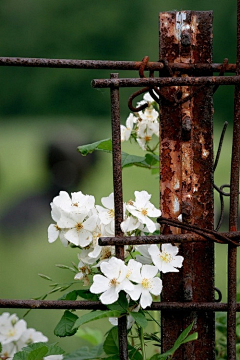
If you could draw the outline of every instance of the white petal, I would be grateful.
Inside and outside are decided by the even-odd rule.
[[[93,283],[90,288],[90,292],[94,293],[96,294],[101,293],[109,289],[109,279],[99,274],[97,274],[93,276]]]
[[[128,295],[132,298],[131,299],[135,301],[138,300],[142,292],[142,286],[138,284],[136,286],[135,284],[133,290],[129,291],[127,291]]]
[[[141,308],[142,307],[144,310],[148,305],[149,307],[152,303],[152,297],[149,292],[148,290],[144,289],[143,289],[140,301]]]
[[[152,293],[152,294],[156,296],[160,295],[160,294],[162,290],[162,280],[160,278],[156,277],[152,279],[152,285],[151,289],[148,290]]]
[[[102,262],[101,266],[100,266],[102,273],[110,279],[117,278],[119,277],[120,265],[122,261],[123,264],[123,261],[114,257],[113,257],[107,262]]]
[[[118,300],[119,294],[116,289],[116,287],[112,286],[99,297],[100,301],[104,304],[111,304]]]
[[[141,271],[142,278],[153,279],[151,278],[155,277],[158,271],[158,268],[155,266],[146,264],[142,266],[142,273]]]
[[[112,193],[107,197],[103,197],[101,200],[103,206],[108,209],[113,209],[114,207],[114,194]]]
[[[142,279],[140,272],[141,267],[142,269],[142,264],[137,261],[133,260],[135,259],[130,259],[127,266],[128,270],[127,274],[127,278],[134,282],[139,283],[141,283]]]
[[[173,246],[172,244],[163,244],[162,247],[162,251],[163,251],[172,255],[173,256],[177,255],[177,254],[179,250],[177,246]]]
[[[57,241],[57,239],[59,235],[59,231],[56,226],[55,224],[51,224],[50,226],[49,224],[48,231],[48,241],[49,243],[53,243],[56,239]]]

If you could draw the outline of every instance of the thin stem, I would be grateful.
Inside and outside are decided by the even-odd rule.
[[[146,360],[146,356],[145,347],[144,339],[143,328],[141,327],[139,328],[140,334],[141,347],[142,353],[142,359],[145,360]]]

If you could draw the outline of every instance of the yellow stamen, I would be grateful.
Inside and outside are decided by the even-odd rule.
[[[172,257],[171,254],[168,253],[163,251],[159,256],[160,256],[161,260],[167,263],[170,263],[172,261]]]
[[[142,280],[142,286],[147,289],[150,287],[151,287],[151,281],[149,279],[145,278]]]
[[[146,209],[142,209],[141,212],[144,216],[147,216],[147,210]]]
[[[81,223],[77,223],[75,226],[78,232],[79,231],[83,228],[83,225]]]

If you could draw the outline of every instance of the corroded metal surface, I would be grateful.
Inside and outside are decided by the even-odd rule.
[[[234,102],[234,121],[233,134],[232,153],[231,168],[230,191],[229,231],[233,232],[237,231],[238,225],[238,214],[239,192],[239,170],[240,148],[240,85],[235,87]],[[229,310],[227,316],[227,349],[228,359],[232,360],[236,359],[236,347],[235,343],[236,329],[236,312],[237,274],[236,270],[237,268],[237,249],[234,245],[229,245],[228,250],[228,298]],[[237,49],[236,74],[240,75],[240,0],[237,0]]]
[[[200,227],[212,229],[213,225],[213,183],[212,179],[213,157],[212,130],[212,88],[207,88],[198,92],[197,96],[176,107],[169,107],[162,99],[161,108],[161,145],[160,149],[161,157],[160,187],[161,197],[161,207],[164,217],[175,219],[182,213],[183,222],[196,225]],[[172,63],[182,63],[186,64],[199,63],[212,63],[212,12],[197,12],[183,11],[181,12],[168,12],[160,14],[160,59],[163,58]],[[181,251],[185,259],[182,271],[176,274],[166,274],[162,277],[164,283],[162,297],[162,301],[213,301],[214,297],[213,244],[209,243],[197,242],[191,244],[182,242]],[[214,318],[212,313],[189,313],[181,314],[162,311],[162,340],[163,352],[171,347],[181,331],[195,320],[194,330],[198,330],[199,336],[197,341],[186,345],[174,355],[174,359],[214,359]],[[165,98],[171,98],[177,93],[181,94],[181,98],[188,97],[194,89],[189,87],[190,83],[188,75],[182,73],[178,84],[186,86],[172,86],[164,89]],[[170,226],[163,227],[164,233],[178,234],[179,230]],[[174,82],[179,75],[175,72],[172,77]],[[192,77],[199,74],[191,73]]]
[[[61,68],[84,69],[100,69],[123,70],[137,70],[141,67],[142,61],[131,61],[91,60],[65,59],[32,58],[10,57],[0,57],[0,66],[11,66],[34,67],[40,67]],[[177,64],[171,63],[168,65],[176,70],[180,70],[184,69],[186,71],[194,69],[198,69],[202,72],[211,70],[218,72],[221,70],[221,63],[209,64],[200,64],[202,63],[194,64]],[[158,71],[164,68],[163,63],[159,62],[147,62],[145,69],[148,70],[153,70]],[[226,72],[236,72],[236,64],[228,64],[226,67]]]

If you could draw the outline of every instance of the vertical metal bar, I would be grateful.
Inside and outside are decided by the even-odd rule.
[[[196,97],[178,106],[170,106],[163,99],[161,109],[161,144],[160,148],[161,160],[161,174],[160,179],[161,205],[163,216],[176,219],[179,214],[183,213],[183,221],[205,228],[213,229],[213,164],[212,121],[213,110],[212,105],[212,89],[204,88]],[[160,14],[160,58],[172,63],[210,63],[212,59],[212,12],[199,12],[183,11],[181,12],[169,12]],[[165,274],[163,278],[163,285],[162,301],[214,301],[214,244],[195,244],[183,244],[181,250],[185,259],[183,269],[177,274]],[[202,313],[191,312],[180,314],[162,311],[162,340],[163,352],[171,347],[181,331],[185,328],[194,320],[196,329],[199,334],[199,340],[186,345],[176,353],[174,359],[214,359],[214,313]],[[187,86],[181,87],[170,87],[165,90],[165,97],[170,100],[186,97],[196,90]],[[176,229],[169,227],[164,227],[164,233],[176,233]],[[196,76],[201,74],[193,71],[189,76]],[[173,76],[180,76],[177,72]]]
[[[234,106],[234,118],[233,135],[232,152],[231,169],[230,192],[230,203],[229,228],[230,232],[237,231],[238,208],[239,198],[239,168],[240,146],[240,85],[235,85]],[[237,268],[237,248],[232,245],[228,245],[228,299],[227,328],[227,349],[228,359],[231,360],[236,359],[236,307],[237,276],[236,272]],[[240,75],[240,0],[237,0],[237,52],[236,71],[236,75]]]
[[[122,182],[121,153],[121,145],[120,122],[120,112],[119,91],[119,87],[111,87],[110,91],[111,95],[111,111],[112,133],[112,148],[113,170],[114,203],[115,209],[115,237],[123,236],[120,225],[123,220],[123,205]],[[119,348],[119,354],[121,360],[128,360],[127,334],[127,325],[126,316],[125,316],[118,319]],[[124,261],[124,246],[116,246],[116,256]],[[119,74],[113,72],[109,77],[117,79]]]

